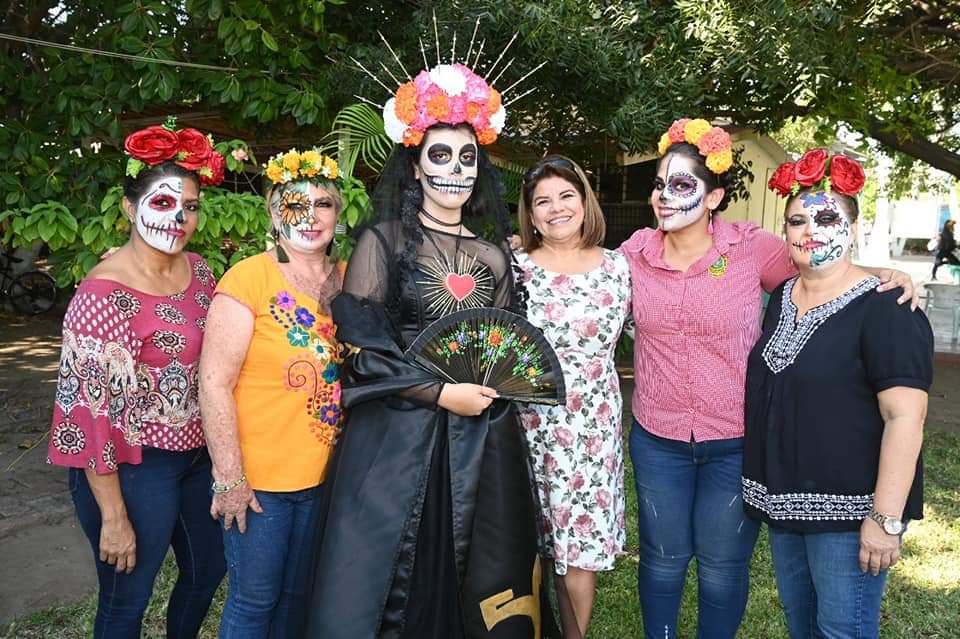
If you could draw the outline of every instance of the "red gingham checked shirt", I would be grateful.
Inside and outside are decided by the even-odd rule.
[[[645,429],[660,437],[688,442],[743,437],[744,389],[748,354],[761,333],[762,288],[769,292],[796,273],[784,241],[750,222],[729,222],[714,218],[713,247],[684,273],[672,268],[663,261],[663,232],[653,229],[639,229],[620,247],[630,263],[633,294],[633,315],[636,325],[634,356],[635,388],[632,400],[633,415]]]

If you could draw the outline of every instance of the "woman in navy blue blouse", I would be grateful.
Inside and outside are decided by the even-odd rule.
[[[854,161],[819,150],[807,153],[795,166],[781,167],[771,180],[771,187],[787,197],[785,227],[790,253],[801,275],[784,283],[771,297],[761,336],[749,358],[746,391],[743,497],[747,514],[768,524],[775,572],[791,638],[878,637],[881,602],[887,571],[900,557],[901,536],[908,520],[922,518],[922,431],[932,373],[933,335],[925,314],[896,304],[897,292],[876,293],[877,278],[852,264],[848,256],[856,234],[858,207],[855,195],[863,185],[863,171]]]

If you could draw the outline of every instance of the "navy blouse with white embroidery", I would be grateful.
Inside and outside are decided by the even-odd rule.
[[[896,303],[900,290],[876,293],[877,278],[869,277],[833,300],[809,310],[798,322],[791,294],[796,278],[787,281],[772,294],[764,321],[762,335],[749,356],[745,400],[745,448],[742,483],[746,514],[771,525],[800,532],[855,531],[872,508],[884,425],[877,397],[878,392],[899,386],[928,390],[932,382],[933,338],[931,327],[924,313]],[[917,460],[916,474],[903,513],[888,513],[907,519],[922,519],[922,457]]]

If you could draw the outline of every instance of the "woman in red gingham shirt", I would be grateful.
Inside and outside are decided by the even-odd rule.
[[[743,440],[744,389],[747,357],[761,330],[762,290],[769,292],[797,273],[783,240],[749,222],[727,223],[715,215],[726,208],[731,143],[727,133],[703,120],[678,120],[661,140],[659,162],[651,201],[660,228],[639,230],[620,247],[631,267],[636,332],[634,356],[635,389],[632,401],[634,420],[630,441],[639,505],[640,558],[638,584],[646,637],[660,639],[676,637],[679,609],[688,563],[696,556],[699,582],[698,637],[734,638],[747,602],[750,559],[760,526],[744,514],[740,496]],[[914,292],[908,274],[878,271],[886,289],[904,286],[903,302]]]

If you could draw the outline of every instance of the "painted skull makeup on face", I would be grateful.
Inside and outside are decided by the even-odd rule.
[[[336,201],[323,187],[305,180],[301,180],[276,187],[271,195],[270,207],[274,225],[280,234],[293,248],[303,251],[325,250],[334,235],[337,212]]]
[[[463,206],[472,193],[478,172],[477,159],[478,152],[475,138],[472,133],[462,129],[437,129],[429,131],[423,142],[423,148],[417,168],[425,199],[444,209],[457,209]]]
[[[688,158],[681,156],[670,156],[666,162],[661,162],[661,168],[654,182],[654,187],[651,197],[651,202],[662,230],[671,231],[687,227],[700,219],[705,211],[706,184],[692,173],[690,165],[692,161]]]
[[[187,213],[195,213],[198,209],[198,203],[194,198],[184,203],[184,181],[177,177],[165,177],[154,183],[136,205],[135,218],[135,227],[141,238],[150,246],[165,253],[174,254],[181,251],[189,238],[187,226]]]
[[[790,205],[787,220],[789,238],[794,260],[801,264],[808,259],[809,268],[818,270],[828,268],[844,259],[852,245],[852,226],[837,200],[827,193],[822,191],[804,193]]]

